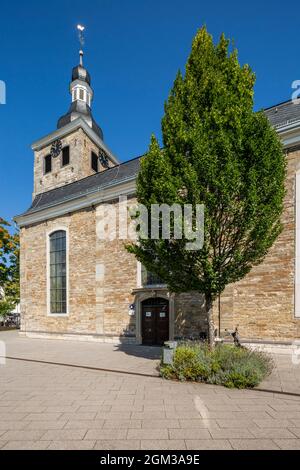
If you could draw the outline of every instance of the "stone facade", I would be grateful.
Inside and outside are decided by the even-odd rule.
[[[108,341],[126,340],[133,341],[141,336],[136,327],[136,316],[129,316],[128,312],[130,304],[139,302],[140,297],[135,290],[144,287],[139,284],[138,262],[124,248],[125,240],[100,240],[97,236],[97,224],[100,212],[99,206],[82,210],[21,229],[21,291],[22,331],[34,334],[84,335],[96,339]],[[238,326],[241,337],[246,339],[285,342],[300,338],[300,320],[294,317],[295,211],[295,175],[300,166],[300,149],[292,149],[286,152],[288,165],[287,171],[285,205],[283,220],[284,229],[263,262],[252,270],[244,279],[233,285],[228,286],[221,296],[220,306],[221,334]],[[67,227],[69,242],[69,316],[50,316],[47,310],[47,235],[58,227]],[[173,337],[196,335],[207,330],[207,324],[203,298],[194,292],[173,296],[172,304]],[[79,152],[85,153],[81,159],[84,168],[80,176],[89,172],[89,153],[93,147],[82,131],[77,134],[69,136],[66,142],[74,149],[77,138],[78,157],[76,162],[76,150],[72,155],[74,166],[79,164]],[[215,326],[219,327],[219,304],[216,300],[214,308]],[[148,290],[150,296],[160,294],[146,288],[141,290],[145,299]],[[40,161],[47,150],[39,154]],[[54,179],[46,184],[56,184]]]
[[[70,162],[67,166],[62,166],[62,155],[52,159],[52,171],[46,174],[44,170],[44,160],[46,156],[50,154],[51,144],[39,150],[35,151],[34,160],[34,192],[33,196],[81,179],[96,173],[91,166],[91,153],[94,152],[98,155],[99,149],[96,145],[85,133],[83,129],[79,129],[62,138],[61,141],[63,147],[70,146]],[[105,169],[99,164],[99,172]],[[113,164],[109,162],[110,166]]]
[[[83,66],[81,55],[80,64],[72,70],[72,102],[69,112],[59,120],[57,130],[33,144],[34,154],[34,202],[28,211],[16,218],[21,228],[21,331],[27,335],[55,335],[60,337],[109,341],[142,341],[142,302],[150,297],[161,297],[169,301],[169,338],[195,336],[207,332],[207,321],[203,296],[193,292],[177,295],[170,294],[164,286],[143,286],[141,282],[140,267],[135,258],[126,251],[124,245],[126,240],[119,237],[110,240],[99,237],[98,231],[103,204],[108,203],[115,206],[120,194],[135,198],[136,158],[105,173],[99,162],[100,175],[90,178],[95,173],[91,165],[91,153],[102,149],[109,160],[109,166],[118,165],[118,160],[103,143],[103,133],[92,117],[90,105],[90,75]],[[300,166],[300,138],[300,109],[291,100],[264,111],[279,134],[286,152],[288,166],[287,171],[285,204],[282,218],[284,229],[263,262],[252,270],[244,279],[233,285],[228,286],[214,305],[214,318],[216,327],[222,335],[238,326],[241,337],[250,340],[289,342],[300,338],[300,275],[295,280],[295,242],[296,220],[299,234],[296,265],[300,272],[300,213],[295,217],[296,198],[295,183]],[[67,313],[54,315],[49,313],[49,236],[53,231],[65,229],[67,236]],[[70,148],[70,163],[62,167],[62,155],[52,159],[52,171],[45,175],[44,160],[50,153],[51,146],[57,139]],[[154,309],[151,324],[164,325],[160,331],[166,331],[167,314],[157,317]],[[74,91],[79,82],[84,91],[82,95]],[[296,288],[297,312],[299,317],[295,317],[295,284]],[[300,177],[297,201],[300,206]],[[132,315],[131,305],[135,304],[135,315]],[[94,181],[91,188],[89,181]]]
[[[192,337],[197,338],[199,334],[207,333],[207,321],[205,313],[205,301],[203,296],[195,292],[190,292],[177,295],[175,297],[175,314],[174,319],[175,323],[174,334],[175,337]]]
[[[129,306],[142,300],[136,290],[141,288],[144,298],[153,296],[155,289],[140,286],[139,265],[134,256],[128,253],[124,246],[127,240],[101,240],[97,235],[97,225],[101,218],[101,207],[99,206],[53,219],[21,229],[21,332],[26,335],[84,339],[90,340],[135,342],[137,334],[136,327],[136,316],[129,316]],[[68,236],[68,315],[50,314],[47,296],[47,275],[48,251],[47,240],[52,231],[66,229]],[[206,323],[201,296],[194,294],[183,294],[174,296],[174,336],[187,336],[200,331],[206,331]],[[163,289],[161,293],[156,291],[155,295],[168,295],[167,290]],[[118,221],[118,207],[115,201],[116,215]]]
[[[104,335],[108,337],[119,337],[125,331],[129,330],[128,319],[128,305],[132,302],[130,292],[132,286],[136,280],[136,263],[122,248],[120,241],[113,243],[105,242],[99,243],[96,239],[96,208],[76,212],[70,215],[21,229],[21,278],[22,320],[21,330],[33,333],[38,333]],[[68,306],[68,315],[50,315],[47,303],[47,238],[50,233],[61,228],[66,229],[68,234],[68,269],[69,273]],[[129,275],[130,264],[134,270],[131,279]]]
[[[137,263],[135,258],[128,253],[124,246],[126,240],[104,240],[100,238],[98,233],[95,252],[97,265],[97,277],[96,281],[97,287],[97,297],[96,301],[97,319],[97,333],[106,336],[125,337],[129,338],[135,336],[135,318],[128,315],[129,307],[134,301],[133,289],[137,288]],[[119,229],[118,218],[118,203],[114,201],[113,205],[116,212],[116,226],[117,234]],[[101,206],[95,209],[96,215],[96,224],[99,224],[101,220]]]
[[[282,220],[283,224],[283,231],[270,250],[265,259],[260,265],[252,269],[248,275],[236,284],[228,286],[221,298],[221,333],[226,329],[233,330],[238,324],[241,337],[253,340],[276,341],[292,341],[300,338],[300,318],[295,318],[294,307],[295,258],[295,176],[300,167],[300,149],[292,148],[286,152],[287,164],[286,193]],[[219,312],[218,305],[215,305],[215,320],[217,325]]]
[[[22,331],[28,334],[37,334],[80,335],[106,341],[128,340],[133,342],[139,335],[136,329],[136,317],[128,315],[129,305],[140,301],[135,289],[141,289],[138,262],[124,248],[125,240],[101,240],[96,235],[100,215],[99,206],[82,210],[21,229],[21,291]],[[295,204],[295,175],[300,165],[300,149],[287,151],[288,168],[287,172],[285,206],[283,217],[284,230],[267,255],[263,263],[253,269],[244,279],[233,285],[228,286],[222,295],[220,303],[221,335],[225,335],[225,329],[232,330],[238,325],[241,337],[246,339],[284,342],[300,338],[300,320],[294,316]],[[47,310],[47,235],[58,227],[67,227],[69,243],[69,316],[51,316]],[[201,295],[192,292],[174,296],[172,302],[174,327],[172,336],[185,337],[207,331],[204,300]],[[84,172],[88,172],[88,155],[93,147],[90,142],[84,146],[85,135],[80,131],[81,144],[77,143],[81,151],[86,148],[82,160],[84,164]],[[214,314],[216,329],[219,324],[219,302],[215,301]],[[143,299],[148,292],[150,298],[153,294],[153,289],[142,289]],[[65,141],[74,146],[76,137],[74,134]],[[40,159],[47,150],[39,155]]]
[[[77,212],[69,216],[63,217],[21,229],[21,330],[25,331],[54,333],[59,332],[79,333],[84,332],[95,333],[95,299],[96,295],[95,284],[95,247],[96,243],[95,222],[95,214],[93,210],[87,210]],[[68,251],[69,289],[68,316],[50,315],[47,303],[47,264],[48,260],[47,247],[47,236],[58,228],[66,228],[68,235]]]

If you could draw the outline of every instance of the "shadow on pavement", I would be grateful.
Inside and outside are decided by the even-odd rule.
[[[121,343],[122,344],[114,345],[114,350],[116,351],[120,351],[128,355],[147,359],[152,360],[158,360],[161,358],[162,354],[162,347],[156,346],[133,345]]]

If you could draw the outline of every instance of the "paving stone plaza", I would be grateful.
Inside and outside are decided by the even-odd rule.
[[[1,338],[7,346],[7,356],[18,359],[6,359],[6,364],[0,366],[0,449],[165,449],[300,449],[300,397],[298,381],[300,366],[293,366],[289,355],[279,355],[275,358],[277,366],[271,377],[259,387],[270,391],[246,390],[230,390],[219,386],[165,381],[157,376],[158,350],[141,347],[124,347],[107,344],[78,343],[53,340],[39,340],[21,339],[16,332],[2,333]],[[95,369],[109,367],[123,372],[112,372]],[[287,391],[281,393],[285,385]]]

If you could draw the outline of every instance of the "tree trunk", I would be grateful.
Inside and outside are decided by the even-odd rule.
[[[208,343],[210,347],[214,347],[215,341],[214,343],[215,335],[215,329],[213,319],[213,302],[211,296],[208,294],[205,295],[206,305],[206,310],[208,325]]]

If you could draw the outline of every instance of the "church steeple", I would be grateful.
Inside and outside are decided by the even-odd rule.
[[[83,66],[83,51],[81,50],[79,51],[80,59],[80,66],[84,67]]]
[[[58,121],[57,128],[61,128],[72,121],[80,117],[83,118],[103,141],[103,133],[101,129],[95,121],[92,115],[91,108],[93,97],[93,91],[91,87],[91,78],[89,73],[83,64],[83,50],[79,50],[79,65],[73,68],[72,73],[72,77],[70,85],[70,92],[72,100],[68,113],[61,117]],[[82,33],[83,29],[79,31]]]
[[[71,102],[69,111],[58,120],[57,129],[33,143],[32,148],[34,152],[34,195],[41,194],[99,173],[119,163],[118,159],[104,143],[102,131],[93,118],[91,110],[91,105],[93,98],[93,91],[91,87],[91,78],[83,59],[83,38],[82,34],[84,27],[78,25],[81,46],[79,51],[78,64],[73,68],[69,90],[71,95]]]

